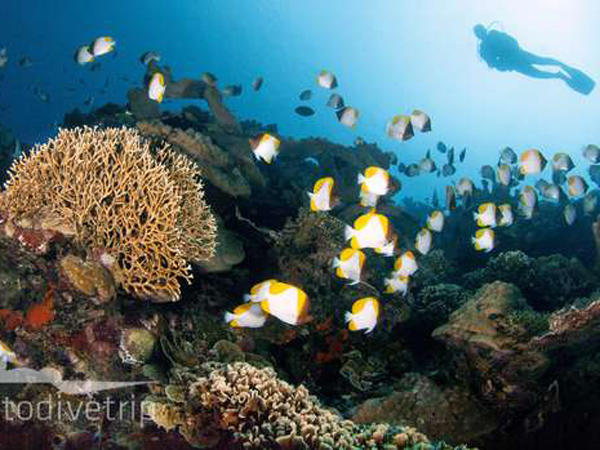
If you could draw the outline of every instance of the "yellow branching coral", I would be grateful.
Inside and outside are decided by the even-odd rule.
[[[85,127],[72,130],[61,130],[57,137],[35,148],[30,154],[19,159],[12,165],[2,202],[3,211],[16,225],[56,230],[70,237],[91,255],[101,255],[101,260],[111,271],[115,278],[126,291],[138,297],[161,301],[177,300],[180,295],[179,278],[191,279],[188,261],[203,261],[213,256],[215,250],[216,222],[205,201],[197,167],[183,156],[176,154],[166,145],[154,152],[149,143],[134,129],[122,128],[101,129]]]

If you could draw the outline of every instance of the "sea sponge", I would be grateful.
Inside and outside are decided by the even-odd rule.
[[[73,239],[90,257],[96,255],[129,294],[158,301],[174,301],[180,298],[179,278],[191,279],[188,261],[205,260],[213,255],[216,245],[216,223],[203,197],[203,187],[199,179],[199,170],[183,156],[177,155],[166,145],[156,150],[133,129],[123,128],[102,129],[85,127],[71,130],[61,130],[57,136],[16,161],[11,168],[2,201],[3,214],[7,215],[9,221],[23,227],[57,230]]]

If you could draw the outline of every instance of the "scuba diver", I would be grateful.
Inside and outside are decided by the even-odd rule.
[[[571,67],[554,58],[544,57],[523,50],[516,39],[504,32],[496,30],[488,30],[482,24],[478,24],[472,29],[479,40],[478,47],[478,52],[481,58],[487,63],[490,68],[500,71],[514,71],[533,78],[562,79],[569,87],[582,94],[587,95],[593,90],[595,83],[592,79],[581,71]],[[559,70],[553,71],[544,71],[534,66],[554,66]]]

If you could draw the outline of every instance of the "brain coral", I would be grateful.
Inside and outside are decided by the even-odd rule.
[[[173,301],[180,297],[179,278],[191,279],[188,261],[203,261],[213,256],[215,249],[216,223],[204,199],[199,169],[184,156],[176,154],[167,146],[155,149],[133,129],[117,128],[102,129],[86,127],[60,131],[56,138],[36,147],[30,154],[13,163],[2,200],[2,208],[12,222],[20,226],[57,230],[73,239],[90,256],[101,255],[101,261],[108,266],[116,280],[129,294],[157,301]]]

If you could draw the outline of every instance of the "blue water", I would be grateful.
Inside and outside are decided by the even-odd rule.
[[[7,47],[10,62],[0,73],[0,122],[26,143],[42,142],[52,135],[66,112],[78,107],[86,111],[110,101],[125,104],[127,88],[140,81],[145,70],[137,58],[147,50],[158,51],[177,78],[198,77],[206,70],[218,75],[220,86],[240,82],[244,87],[243,96],[226,101],[239,118],[277,124],[283,136],[323,136],[349,145],[358,136],[397,153],[403,163],[417,162],[439,140],[468,151],[467,159],[455,176],[474,175],[482,164],[495,164],[499,149],[508,145],[518,151],[537,146],[549,157],[556,151],[568,151],[580,164],[582,146],[597,140],[597,118],[600,112],[599,88],[586,97],[568,88],[562,81],[531,79],[518,74],[492,71],[478,58],[473,26],[480,23],[502,29],[514,36],[523,48],[539,54],[555,57],[600,80],[600,56],[595,45],[599,32],[595,23],[600,14],[600,3],[592,1],[524,0],[519,1],[437,0],[425,2],[391,1],[307,1],[237,0],[122,1],[106,0],[99,2],[33,0],[26,2],[4,0],[0,6],[0,47]],[[316,86],[315,77],[321,68],[335,72],[346,103],[359,109],[362,117],[354,130],[338,124],[331,109],[323,107],[330,93]],[[410,113],[416,107],[432,116],[433,132],[418,135],[402,144],[385,137],[384,125],[393,115]],[[100,71],[91,72],[89,66],[80,67],[72,60],[75,49],[101,35],[111,35],[117,40],[117,54],[103,57]],[[433,174],[404,180],[404,194],[420,197],[429,196],[433,185],[441,186]],[[308,87],[313,90],[312,106],[317,115],[306,118],[294,114],[300,92]],[[36,86],[50,94],[50,103],[42,103],[31,91]],[[249,87],[256,75],[265,77],[263,88],[256,94]],[[34,61],[31,68],[20,68],[17,61],[26,55]],[[171,102],[163,107],[180,109],[183,102]],[[86,107],[82,103],[93,95],[95,103]],[[445,157],[434,153],[439,166]],[[99,93],[109,77],[106,94]]]

